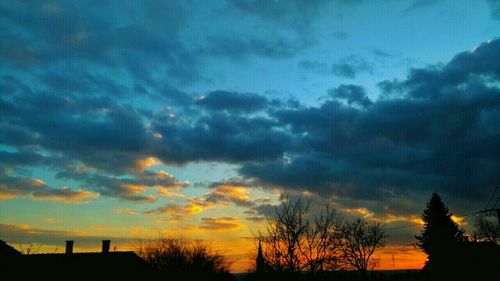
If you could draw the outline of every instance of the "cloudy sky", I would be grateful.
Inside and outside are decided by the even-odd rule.
[[[418,217],[433,191],[440,193],[458,219],[486,207],[500,175],[500,63],[500,1],[492,0],[373,0],[307,0],[146,1],[6,1],[0,2],[0,230],[0,238],[14,245],[37,243],[49,252],[62,248],[64,239],[75,238],[77,249],[98,249],[101,238],[110,236],[119,249],[128,249],[137,239],[171,235],[206,240],[234,262],[232,271],[245,271],[264,217],[272,212],[281,192],[303,194],[316,201],[328,201],[345,214],[386,222],[389,230],[388,246],[379,253],[382,268],[420,267],[426,257],[410,246],[421,225]],[[471,220],[463,219],[461,225],[470,229]]]

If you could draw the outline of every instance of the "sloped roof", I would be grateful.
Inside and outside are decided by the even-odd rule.
[[[53,254],[42,254],[24,255],[24,263],[32,268],[36,268],[42,270],[55,269],[60,270],[73,271],[85,269],[96,271],[131,271],[144,270],[148,269],[147,263],[133,252],[129,251],[125,252],[93,253]]]
[[[11,246],[9,245],[5,242],[1,240],[0,241],[0,257],[17,256],[21,255],[21,253]]]

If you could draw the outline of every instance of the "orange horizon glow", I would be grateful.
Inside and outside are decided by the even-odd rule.
[[[378,261],[378,265],[374,270],[417,270],[423,268],[428,256],[420,250],[412,246],[404,245],[388,245],[375,252],[372,258]],[[215,252],[224,255],[230,266],[231,273],[246,273],[251,269],[255,262],[256,246],[254,239],[249,238],[226,241],[222,240],[204,240],[207,246]],[[40,245],[36,244],[31,246],[37,251],[33,254],[44,253],[63,253],[65,245],[62,242],[59,246],[50,245]],[[112,243],[111,249],[118,251],[137,251],[140,239],[136,242],[123,244],[116,243]],[[101,245],[98,244],[88,247],[78,245],[78,241],[75,241],[74,253],[95,252],[101,252]],[[14,244],[10,245],[22,252],[29,245]]]

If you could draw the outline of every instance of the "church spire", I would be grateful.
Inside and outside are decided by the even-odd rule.
[[[258,253],[256,259],[256,272],[259,273],[264,272],[265,270],[265,260],[262,252],[261,239],[259,236]]]

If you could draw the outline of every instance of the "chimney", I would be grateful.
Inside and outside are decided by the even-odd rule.
[[[109,253],[110,249],[110,244],[111,240],[102,240],[102,253]]]
[[[73,247],[74,241],[72,240],[68,240],[64,241],[66,242],[66,249],[65,253],[68,255],[74,254],[73,253]]]

